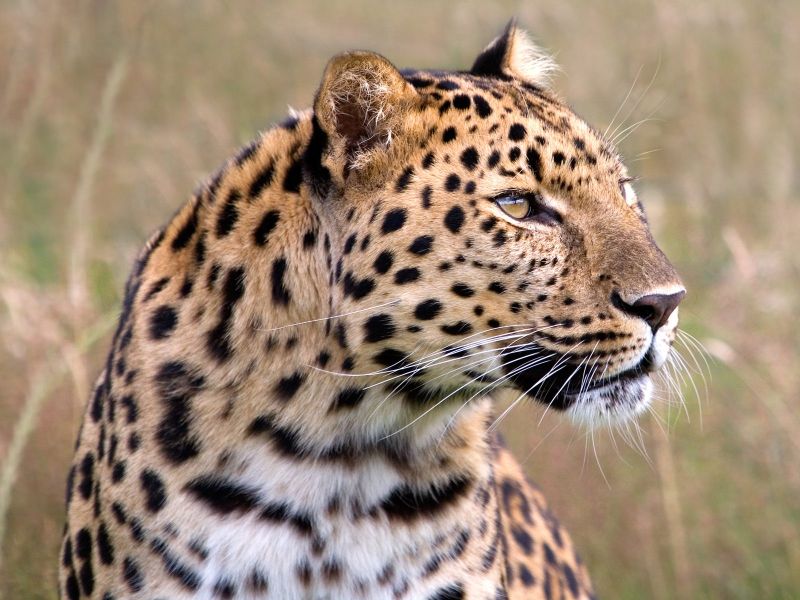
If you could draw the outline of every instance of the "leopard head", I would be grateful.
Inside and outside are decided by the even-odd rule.
[[[413,415],[452,406],[501,387],[512,387],[535,400],[589,422],[624,420],[643,411],[652,400],[652,376],[667,360],[678,322],[677,306],[686,293],[681,280],[653,238],[627,169],[611,142],[572,111],[547,86],[553,63],[513,23],[477,57],[470,71],[400,71],[379,54],[354,51],[335,57],[328,65],[314,105],[314,133],[307,153],[306,172],[316,191],[319,213],[334,236],[331,303],[337,313],[351,315],[348,335],[355,339],[361,372],[370,375],[390,393],[405,397]]]

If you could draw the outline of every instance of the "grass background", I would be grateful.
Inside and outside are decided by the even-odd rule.
[[[461,2],[355,0],[218,2],[189,0],[133,2],[3,0],[0,4],[0,595],[8,599],[54,598],[65,473],[88,389],[100,368],[132,256],[151,230],[165,221],[199,181],[240,145],[292,107],[308,107],[327,58],[352,47],[378,50],[400,66],[465,68],[512,14],[555,54],[564,71],[555,84],[576,110],[603,131],[630,89],[631,94],[616,120],[633,127],[619,146],[635,174],[657,237],[682,274],[690,291],[682,307],[682,326],[708,349],[708,392],[696,395],[686,383],[686,410],[659,404],[659,417],[642,421],[645,454],[604,433],[592,439],[531,406],[518,409],[504,427],[514,448],[573,533],[604,598],[795,598],[800,596],[800,367],[797,317],[800,300],[798,141],[800,137],[800,2],[731,0],[515,2],[466,0]]]

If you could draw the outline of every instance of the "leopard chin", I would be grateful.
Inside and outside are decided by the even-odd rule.
[[[612,381],[569,396],[569,406],[566,410],[566,415],[578,426],[589,429],[594,429],[624,424],[641,416],[651,406],[654,386],[651,376],[647,373],[640,373],[620,378],[616,378]]]

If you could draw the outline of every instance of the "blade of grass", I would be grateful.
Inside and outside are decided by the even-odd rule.
[[[77,317],[83,314],[88,306],[87,261],[89,242],[89,225],[91,206],[91,197],[102,155],[112,128],[114,104],[123,84],[127,70],[128,60],[128,52],[124,49],[115,61],[108,75],[103,89],[97,123],[89,149],[82,164],[79,181],[71,205],[71,214],[73,237],[70,256],[68,280],[68,294]]]
[[[37,424],[37,419],[46,400],[56,387],[70,371],[67,361],[56,357],[46,361],[38,369],[23,403],[22,411],[15,426],[5,461],[0,470],[0,570],[4,564],[2,551],[12,493],[26,445]],[[111,330],[117,318],[117,310],[97,320],[75,344],[76,351],[85,354]]]
[[[679,592],[681,598],[692,598],[694,586],[693,579],[693,573],[689,560],[687,539],[682,512],[680,493],[678,487],[678,477],[668,439],[664,431],[657,427],[654,419],[650,419],[651,434],[655,444],[656,463],[661,485],[662,502],[667,520],[668,539],[675,573],[675,587]]]

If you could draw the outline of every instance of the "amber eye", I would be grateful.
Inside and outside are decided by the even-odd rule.
[[[494,200],[497,204],[506,214],[515,219],[519,220],[523,220],[527,218],[531,215],[531,211],[532,205],[530,200],[524,197],[518,196],[504,196]]]
[[[496,196],[493,200],[500,209],[509,217],[515,221],[530,223],[534,222],[547,225],[553,225],[562,223],[562,217],[558,212],[546,206],[538,193],[529,193],[509,191]]]

